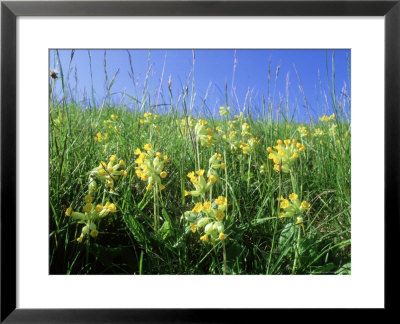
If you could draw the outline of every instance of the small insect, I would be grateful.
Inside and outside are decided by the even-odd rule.
[[[49,74],[51,78],[56,79],[58,78],[58,71],[54,70],[50,70],[50,73]]]

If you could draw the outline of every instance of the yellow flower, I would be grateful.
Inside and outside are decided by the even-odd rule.
[[[298,217],[297,216],[296,225],[303,225],[303,218],[302,217]]]
[[[282,211],[279,215],[280,218],[285,217],[286,214],[283,212]]]
[[[150,183],[147,187],[146,185],[146,190],[151,190],[152,189],[152,185]]]
[[[208,242],[209,240],[208,235],[206,234],[202,236],[201,235],[200,240],[204,242]]]
[[[226,236],[222,231],[220,234],[219,232],[219,239],[221,240],[225,240],[227,238],[227,234]]]
[[[289,201],[287,199],[283,199],[285,200],[281,201],[280,206],[280,208],[285,209],[289,207],[290,205]]]
[[[270,147],[267,147],[267,152],[272,153],[273,151],[274,150]]]
[[[195,224],[190,223],[191,230],[194,234],[196,231],[198,226],[199,225]]]
[[[168,156],[166,155],[164,155],[164,159],[163,157],[165,163],[169,162]]]
[[[184,190],[184,196],[186,196],[190,195],[190,191]]]
[[[280,165],[279,164],[275,164],[274,166],[274,170],[278,171],[278,173],[281,169]]]
[[[83,241],[83,237],[81,234],[81,236],[77,238],[77,242],[80,243]]]
[[[309,202],[305,201],[304,200],[301,204],[301,208],[305,210],[311,209],[310,208],[311,206]]]
[[[209,179],[208,177],[208,182],[212,183],[216,182],[217,178],[213,175],[210,175]]]
[[[161,184],[160,185],[159,187],[160,191],[165,189],[165,186]]]
[[[324,114],[323,115],[323,116],[319,118],[320,121],[324,121],[325,122],[329,121],[329,117]]]
[[[112,213],[116,212],[116,208],[115,204],[111,203],[112,204],[108,204],[107,209],[110,210],[108,211]]]
[[[197,169],[196,174],[201,177],[202,175],[203,177],[204,171],[205,170],[201,169],[199,170],[198,171]]]
[[[226,206],[227,204],[227,198],[223,196],[219,196],[215,201],[216,204],[220,206]]]
[[[89,211],[91,211],[93,207],[92,204],[88,203],[83,207],[84,212],[89,213],[91,212]]]
[[[112,162],[113,163],[116,159],[117,158],[116,155],[111,155],[110,160],[109,158],[110,162]]]
[[[119,163],[120,166],[125,165],[125,164],[124,160],[120,160]]]
[[[196,203],[196,204],[192,210],[193,213],[197,214],[201,212],[202,208],[202,203],[200,202],[198,203]]]
[[[98,214],[99,213],[103,210],[103,206],[99,204],[97,206],[96,204],[95,210]]]
[[[211,210],[212,205],[211,202],[207,201],[208,202],[204,202],[202,209],[202,210],[207,211]]]
[[[144,147],[144,148],[146,151],[150,151],[152,149],[152,145],[148,143],[149,144],[145,144]]]
[[[86,203],[91,203],[93,199],[91,195],[89,194],[87,195],[86,195],[84,200],[85,200]]]
[[[220,221],[223,220],[223,219],[225,216],[224,212],[222,210],[218,209],[215,216],[216,220]]]
[[[99,232],[95,229],[93,229],[90,233],[90,235],[94,238],[98,236]]]
[[[67,216],[71,216],[72,211],[72,207],[70,207],[66,210],[65,215]]]
[[[226,168],[226,164],[225,163],[221,163],[221,168],[224,169]]]
[[[134,153],[136,155],[140,155],[141,154],[141,150],[138,148],[137,148]]]
[[[298,153],[294,153],[292,156],[293,159],[294,157],[294,159],[299,157]]]
[[[164,179],[166,178],[167,174],[167,172],[163,171],[160,173],[160,177]]]
[[[289,199],[292,201],[293,201],[297,200],[298,196],[296,193],[293,193],[289,195]]]
[[[157,152],[156,155],[156,157],[161,158],[162,158],[162,154],[159,152]]]

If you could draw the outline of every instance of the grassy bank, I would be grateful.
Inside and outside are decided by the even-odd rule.
[[[104,104],[100,107],[83,109],[76,104],[51,100],[49,120],[50,253],[49,257],[50,273],[57,274],[330,274],[349,274],[351,255],[351,173],[351,135],[349,122],[337,114],[324,117],[315,122],[304,124],[270,118],[253,120],[250,115],[236,115],[224,107],[219,118],[194,119],[175,109],[158,116],[155,107],[144,105],[141,110],[129,111],[123,106]]]

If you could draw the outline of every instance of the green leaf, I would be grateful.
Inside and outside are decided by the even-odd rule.
[[[327,264],[320,266],[315,267],[311,272],[311,274],[325,274],[332,273],[335,266],[333,263],[327,263]]]
[[[350,262],[343,265],[343,266],[336,271],[335,270],[335,274],[342,275],[350,275],[351,273],[351,264]]]
[[[278,245],[279,249],[283,249],[286,245],[290,244],[293,239],[294,235],[296,231],[296,227],[294,224],[290,223],[288,223],[283,229],[280,235]]]

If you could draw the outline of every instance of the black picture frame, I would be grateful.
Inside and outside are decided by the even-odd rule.
[[[16,309],[16,207],[16,158],[16,129],[16,83],[16,43],[17,39],[16,20],[18,16],[385,16],[385,153],[384,159],[385,171],[385,310],[394,309],[397,305],[395,295],[399,282],[398,276],[395,272],[394,260],[398,254],[398,244],[395,239],[399,237],[399,197],[399,158],[400,152],[399,137],[400,113],[400,0],[386,1],[274,1],[263,0],[261,1],[104,1],[28,1],[1,1],[1,243],[1,322],[10,323],[92,323],[163,322],[223,322],[236,320],[239,310],[219,309],[213,311],[210,317],[210,311],[181,309],[53,309]],[[371,168],[382,168],[382,164]],[[250,310],[257,313],[262,310]]]

